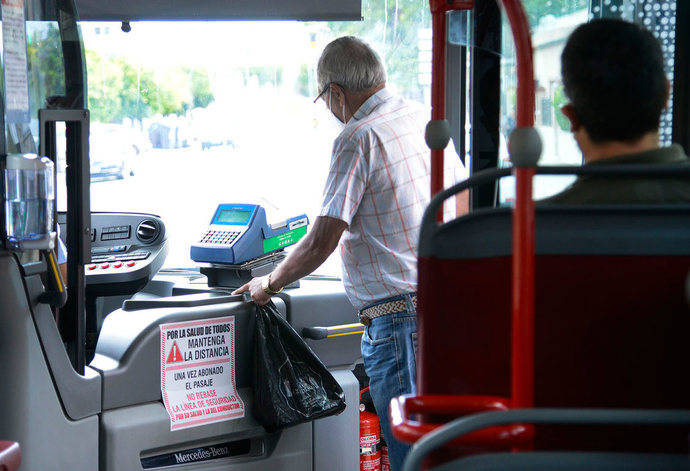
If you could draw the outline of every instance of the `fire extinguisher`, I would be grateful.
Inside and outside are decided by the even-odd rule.
[[[381,458],[381,471],[391,471],[388,453],[388,447],[386,441],[382,435],[380,442]]]
[[[366,411],[364,405],[360,403],[360,471],[381,471],[381,462],[380,441],[381,436],[379,419],[376,414]],[[360,391],[360,400],[361,394],[368,390],[368,387]]]

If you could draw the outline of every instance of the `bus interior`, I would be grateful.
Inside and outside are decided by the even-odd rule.
[[[426,107],[432,123],[446,121],[448,132],[442,144],[432,148],[431,202],[424,214],[418,244],[418,337],[416,394],[394,399],[389,412],[395,437],[413,445],[404,469],[605,470],[689,469],[690,381],[687,377],[690,283],[690,205],[534,207],[534,201],[557,194],[588,171],[560,108],[566,104],[559,55],[574,28],[594,18],[619,18],[646,27],[661,43],[670,93],[659,127],[660,145],[678,144],[690,153],[689,2],[674,0],[310,0],[221,1],[2,0],[2,128],[0,140],[0,375],[0,470],[344,470],[388,470],[361,441],[364,375],[360,347],[363,325],[344,291],[337,251],[317,270],[272,298],[277,309],[343,388],[345,411],[278,431],[268,431],[252,416],[256,306],[232,291],[252,277],[270,273],[316,217],[338,124],[317,97],[317,60],[326,43],[346,34],[363,38],[381,54],[391,91]],[[181,339],[164,333],[177,326],[201,329],[229,324],[232,407],[240,411],[224,420],[194,420],[195,412],[171,413],[166,378],[176,378],[174,363],[187,357]],[[521,161],[509,152],[511,133],[522,128],[541,139],[540,149]],[[66,279],[58,273],[56,236],[67,250]],[[659,177],[690,174],[676,167],[656,170]],[[618,168],[601,175],[631,176],[635,171]],[[447,204],[461,193],[467,205]]]

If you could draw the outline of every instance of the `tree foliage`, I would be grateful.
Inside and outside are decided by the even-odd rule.
[[[430,28],[431,20],[428,1],[424,0],[364,0],[362,6],[364,20],[360,22],[329,22],[328,26],[331,32],[337,36],[349,35],[360,37],[374,46],[381,55],[386,67],[389,81],[395,83],[401,93],[411,98],[422,99],[423,88],[419,81],[419,62],[418,33],[420,29]]]
[[[554,92],[553,105],[555,112],[556,122],[562,131],[570,131],[570,124],[567,118],[563,114],[561,110],[562,106],[563,106],[569,102],[566,96],[562,84]]]
[[[205,70],[176,68],[156,71],[137,65],[131,64],[123,57],[106,58],[94,51],[86,50],[89,99],[89,106],[92,117],[95,121],[115,123],[121,122],[124,117],[138,120],[158,114],[164,115],[181,114],[194,107],[205,107],[214,100],[210,85],[208,74]]]
[[[532,27],[536,26],[541,18],[550,15],[557,17],[562,16],[580,10],[587,8],[589,5],[589,0],[523,0],[523,5],[526,11],[530,23]]]
[[[51,23],[45,23],[36,28],[36,24],[28,25],[27,58],[31,116],[37,116],[37,110],[46,106],[45,99],[50,96],[64,95],[65,89],[64,71],[60,36],[58,28]]]
[[[181,114],[192,108],[208,106],[214,99],[208,73],[205,69],[176,67],[164,70],[153,70],[133,63],[122,57],[105,57],[95,51],[87,49],[85,54],[87,70],[88,104],[93,121],[119,123],[125,118],[140,120],[155,115]],[[58,28],[51,23],[28,24],[27,56],[31,115],[35,117],[38,109],[46,107],[46,97],[65,94],[65,83],[61,41]]]
[[[377,49],[385,63],[390,81],[395,83],[403,94],[415,98],[420,98],[424,88],[419,82],[419,30],[430,28],[431,21],[428,0],[364,0],[362,6],[364,19],[360,22],[331,22],[327,24],[331,33],[337,36],[352,35],[365,39]],[[589,0],[523,0],[531,26],[536,26],[541,18],[548,15],[561,16],[585,8],[589,5]]]
[[[187,69],[189,77],[192,99],[192,108],[196,108],[199,107],[204,108],[214,101],[214,96],[211,89],[208,73],[204,70],[194,69]]]
[[[298,76],[295,85],[295,91],[301,95],[307,97],[311,96],[311,92],[309,86],[309,66],[306,64],[301,64]]]
[[[271,84],[275,86],[279,86],[282,83],[283,71],[282,67],[256,66],[252,66],[244,70],[244,76],[245,82],[252,80],[257,80],[259,85],[263,86],[267,84]]]

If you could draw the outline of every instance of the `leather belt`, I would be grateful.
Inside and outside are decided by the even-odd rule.
[[[359,318],[361,323],[366,326],[370,325],[372,319],[386,315],[407,311],[408,307],[407,301],[404,298],[378,304],[364,309],[359,313]],[[417,307],[417,298],[416,294],[411,296],[411,301],[415,310]]]

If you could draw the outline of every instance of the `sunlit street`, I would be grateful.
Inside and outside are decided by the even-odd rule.
[[[121,211],[150,212],[161,216],[166,223],[170,242],[170,250],[166,265],[179,267],[190,266],[189,247],[199,236],[208,224],[217,205],[221,203],[257,203],[266,208],[269,220],[275,221],[305,212],[313,219],[318,213],[321,195],[318,182],[324,182],[328,167],[330,147],[328,139],[320,139],[317,133],[313,133],[310,141],[299,140],[301,145],[280,145],[280,140],[269,139],[260,146],[253,146],[247,149],[219,146],[206,150],[196,147],[163,150],[155,149],[142,153],[131,168],[135,175],[126,178],[92,182],[91,188],[91,204],[94,211]],[[311,202],[307,208],[304,204],[305,200]]]

